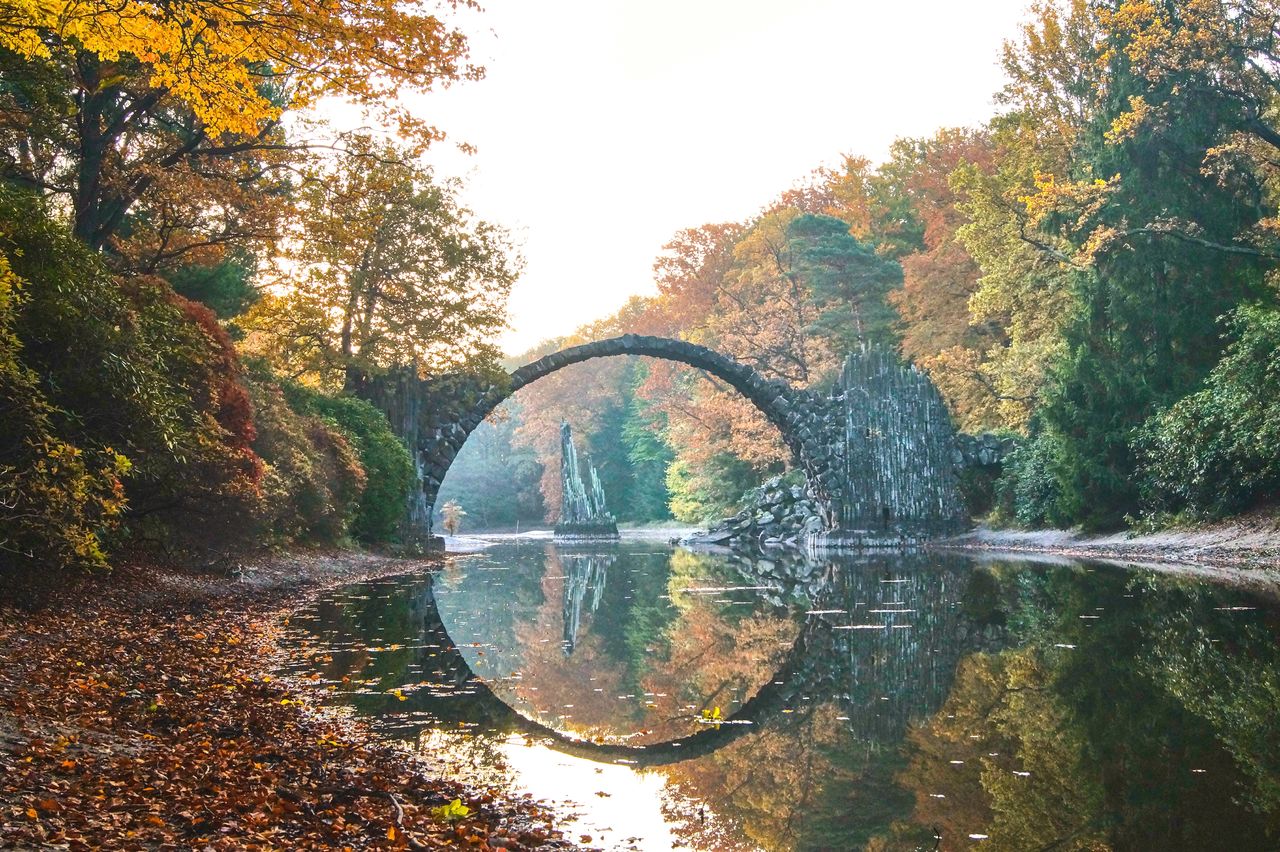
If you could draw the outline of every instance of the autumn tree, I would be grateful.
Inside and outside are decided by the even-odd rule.
[[[792,209],[768,213],[747,225],[715,224],[679,232],[663,249],[654,267],[659,294],[643,314],[655,318],[662,332],[715,348],[771,376],[803,385],[826,369],[824,344],[810,331],[818,311],[793,267],[786,226],[798,213]],[[780,471],[789,456],[776,430],[740,393],[701,372],[682,365],[654,362],[636,391],[644,415],[674,451],[665,482],[677,518],[697,523],[727,511],[768,472]]]
[[[491,337],[505,325],[505,300],[520,267],[502,230],[473,216],[458,200],[458,184],[439,180],[401,148],[356,136],[341,157],[317,159],[306,168],[278,275],[276,293],[264,299],[245,319],[249,350],[263,354],[291,374],[308,376],[324,385],[339,387],[357,377],[397,365],[412,364],[426,374],[461,365],[492,365],[498,356]]]
[[[971,430],[1000,425],[999,397],[986,370],[991,353],[1006,344],[1003,315],[976,319],[970,305],[981,275],[981,269],[957,236],[966,220],[958,205],[964,198],[952,179],[961,167],[983,174],[991,169],[995,153],[989,132],[954,129],[939,131],[933,138],[901,142],[894,148],[894,158],[904,176],[904,194],[911,199],[912,214],[923,227],[920,248],[899,257],[904,283],[888,296],[900,317],[902,355],[927,371],[943,395],[960,427]]]
[[[719,223],[681,230],[663,246],[653,266],[654,280],[660,295],[649,312],[659,319],[664,334],[676,334],[702,322],[714,308],[733,258],[734,247],[743,234],[745,227],[736,223]]]
[[[1029,245],[1070,272],[1067,281],[1078,307],[1063,326],[1063,355],[1053,366],[1038,413],[1037,437],[1048,444],[1049,472],[1058,487],[1057,516],[1096,526],[1116,526],[1138,501],[1133,432],[1159,409],[1192,391],[1223,354],[1217,318],[1247,299],[1266,298],[1262,280],[1275,261],[1266,230],[1276,204],[1267,198],[1266,174],[1245,152],[1269,133],[1249,93],[1221,83],[1229,79],[1279,81],[1274,60],[1190,45],[1216,44],[1222,19],[1191,1],[1163,13],[1149,3],[1125,2],[1099,12],[1095,41],[1069,45],[1062,66],[1090,63],[1098,79],[1065,170],[1036,174],[1034,191],[1023,198]],[[1049,86],[1025,76],[1019,83],[1032,109]],[[1011,55],[1037,57],[1037,44],[1029,42]],[[1267,4],[1237,11],[1246,18],[1271,6]],[[1269,11],[1273,28],[1280,17],[1273,6]],[[1156,43],[1182,46],[1171,52]]]
[[[373,111],[419,145],[439,136],[438,130],[411,114],[395,96],[481,75],[468,61],[466,37],[426,6],[349,0],[327,3],[269,1],[248,6],[191,0],[169,3],[91,0],[17,1],[0,10],[0,64],[6,84],[0,96],[0,175],[57,198],[69,209],[76,235],[92,247],[117,249],[128,263],[151,269],[187,250],[269,235],[273,201],[285,179],[288,153],[316,141],[287,137],[280,122],[283,113],[335,96]]]
[[[441,509],[442,521],[443,527],[448,535],[456,535],[461,527],[462,519],[468,514],[458,502],[451,500],[445,503]]]
[[[877,166],[865,157],[844,154],[838,167],[821,166],[782,195],[769,209],[776,210],[794,209],[802,213],[834,217],[846,222],[850,235],[861,241],[873,244],[882,256],[896,258],[921,247],[922,224],[916,215],[907,185],[915,171],[911,155],[915,144],[913,140],[896,140],[891,147],[889,160]]]
[[[811,332],[820,312],[797,267],[787,228],[800,213],[793,209],[769,212],[756,221],[735,245],[733,261],[717,294],[716,310],[705,321],[707,339],[719,350],[749,364],[771,378],[782,378],[801,388],[819,379],[836,361],[830,346]]]

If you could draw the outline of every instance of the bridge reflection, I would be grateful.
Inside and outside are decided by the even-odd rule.
[[[962,557],[923,553],[912,555],[758,558],[718,553],[711,558],[731,564],[737,583],[800,624],[796,637],[775,668],[758,673],[756,690],[733,712],[717,722],[688,714],[693,733],[639,745],[588,737],[514,705],[517,663],[495,669],[492,661],[511,651],[457,645],[447,632],[438,606],[436,582],[430,577],[414,579],[411,591],[385,596],[370,594],[358,621],[383,625],[383,633],[422,636],[414,648],[375,652],[383,675],[377,683],[419,682],[426,688],[405,691],[406,699],[382,724],[411,739],[422,727],[464,723],[497,733],[520,734],[577,757],[655,767],[698,757],[820,705],[835,704],[845,726],[867,749],[876,750],[899,742],[908,723],[936,711],[944,700],[959,658],[974,651],[999,647],[1004,632],[997,620],[983,619],[982,584]],[[546,576],[563,580],[561,601],[563,656],[572,656],[585,629],[584,618],[599,616],[611,573],[620,569],[619,553],[539,547],[523,554],[532,563],[543,562]],[[369,654],[352,634],[348,650],[339,639],[324,674],[336,683],[367,666]],[[389,701],[379,688],[354,697],[356,708],[383,714]],[[341,613],[322,606],[318,620],[329,623],[330,640],[339,637]],[[673,590],[677,605],[690,606],[694,594]],[[476,664],[491,676],[477,675]]]
[[[680,835],[694,848],[736,848],[743,837],[764,848],[924,848],[967,849],[974,834],[1002,837],[1003,848],[1042,848],[1064,837],[1082,837],[1088,848],[1271,848],[1280,815],[1280,751],[1274,743],[1274,696],[1280,693],[1280,613],[1272,601],[1183,579],[1070,563],[1047,565],[927,553],[804,560],[619,547],[600,554],[538,544],[473,558],[440,574],[369,583],[343,590],[293,618],[290,640],[300,650],[292,671],[317,674],[384,734],[423,744],[427,756],[456,755],[491,781],[507,778],[524,755],[538,756],[539,767],[583,757],[575,808],[592,805],[602,763],[661,768],[660,778],[696,804]],[[699,802],[737,825],[717,835],[699,821]],[[701,718],[718,704],[726,718]]]

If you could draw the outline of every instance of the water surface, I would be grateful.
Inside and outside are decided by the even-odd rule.
[[[504,544],[456,560],[443,572],[356,584],[328,595],[292,617],[287,640],[296,653],[287,673],[317,677],[381,734],[408,742],[450,774],[546,800],[559,810],[573,840],[608,849],[1187,849],[1280,849],[1280,609],[1250,593],[1166,575],[1065,561],[1045,564],[932,553],[812,560],[697,553],[649,542],[567,547],[536,541]]]

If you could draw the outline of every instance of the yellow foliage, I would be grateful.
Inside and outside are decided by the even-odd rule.
[[[0,47],[34,60],[90,53],[124,76],[135,62],[144,67],[150,86],[187,103],[211,137],[222,133],[253,134],[282,111],[264,84],[277,77],[290,88],[289,106],[304,106],[325,95],[340,95],[368,105],[390,100],[401,84],[427,89],[436,80],[479,76],[479,70],[465,65],[466,38],[417,6],[380,0],[267,0],[263,2],[192,0],[161,2],[157,0],[7,0],[0,14]],[[402,132],[433,132],[402,111],[397,112]],[[102,75],[103,85],[113,84],[111,69]]]
[[[1117,144],[1136,135],[1150,117],[1151,111],[1150,105],[1140,96],[1131,96],[1129,99],[1130,109],[1117,117],[1113,122],[1111,127],[1105,135],[1106,140],[1110,143]]]
[[[461,799],[455,799],[444,805],[433,807],[431,810],[432,816],[437,819],[448,822],[453,822],[466,817],[472,811],[469,807],[461,803]]]

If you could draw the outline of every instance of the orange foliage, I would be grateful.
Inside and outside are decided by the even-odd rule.
[[[522,418],[514,436],[517,444],[533,449],[543,466],[541,486],[548,522],[559,517],[561,503],[560,456],[560,423],[568,421],[577,437],[589,435],[598,427],[601,415],[611,404],[615,405],[626,364],[626,358],[614,357],[568,366],[521,390],[515,397],[515,404],[521,406]]]
[[[966,220],[955,204],[963,199],[952,185],[951,176],[960,166],[971,165],[985,171],[992,168],[996,148],[986,132],[959,129],[942,131],[929,140],[919,142],[903,190],[911,200],[913,212],[923,226],[923,248],[902,258],[903,289],[890,294],[890,300],[902,318],[902,353],[928,371],[938,385],[955,416],[965,428],[979,428],[997,423],[997,400],[991,388],[980,382],[978,366],[988,351],[1002,343],[1004,335],[998,323],[990,319],[975,325],[969,306],[982,272],[955,235]]]
[[[218,321],[213,311],[201,303],[190,300],[170,291],[166,291],[166,298],[179,309],[186,318],[200,328],[210,342],[211,383],[217,407],[216,419],[226,433],[226,443],[253,468],[252,479],[261,477],[261,462],[254,457],[251,447],[257,435],[250,398],[240,379],[243,373],[234,345],[225,329]]]

